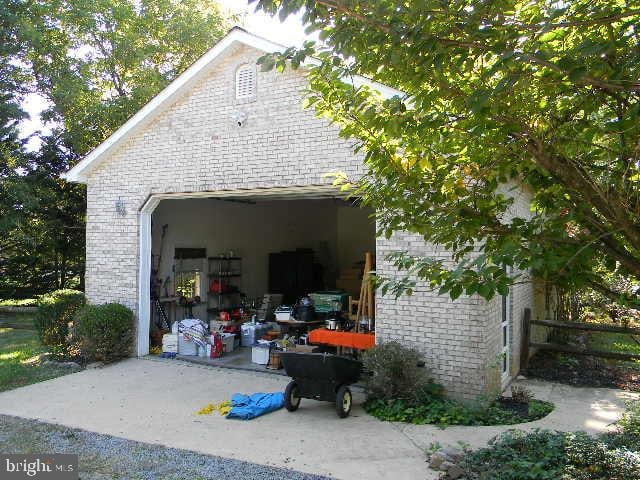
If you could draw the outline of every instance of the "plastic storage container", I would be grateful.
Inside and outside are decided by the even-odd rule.
[[[162,340],[162,351],[170,353],[178,353],[178,334],[164,334]]]
[[[256,345],[252,347],[252,363],[263,365],[267,365],[269,362],[270,349],[270,345],[266,344],[264,345]]]
[[[178,353],[181,355],[189,355],[194,356],[198,354],[198,350],[196,345],[193,341],[185,339],[184,334],[178,334]]]
[[[339,311],[348,311],[348,293],[340,291],[323,291],[319,292],[310,293],[309,296],[314,302],[316,312],[325,313]]]
[[[292,316],[293,308],[289,306],[280,306],[275,310],[275,314],[276,320],[284,321],[289,320],[290,320]]]
[[[269,325],[258,324],[246,323],[241,325],[241,346],[246,347],[253,346],[269,329]]]
[[[225,353],[229,353],[233,351],[235,347],[235,335],[231,333],[222,333],[223,351]]]

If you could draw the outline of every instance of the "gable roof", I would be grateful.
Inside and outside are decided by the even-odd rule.
[[[267,53],[283,51],[286,47],[259,36],[250,33],[239,27],[233,27],[228,34],[173,81],[102,143],[87,155],[71,169],[62,175],[67,181],[82,183],[87,181],[89,171],[101,163],[115,149],[145,126],[160,112],[173,103],[180,94],[192,86],[206,73],[209,66],[228,49],[237,43],[248,46]],[[389,98],[396,95],[404,95],[400,91],[361,76],[354,76],[349,82],[356,86],[367,85],[376,90],[385,97]],[[305,64],[316,65],[320,63],[316,58],[308,58]]]

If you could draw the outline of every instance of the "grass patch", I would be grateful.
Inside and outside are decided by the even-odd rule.
[[[640,343],[634,340],[631,335],[627,334],[603,332],[602,333],[598,332],[590,335],[588,342],[589,347],[593,349],[625,353],[631,353],[640,355]],[[639,363],[636,360],[635,363]]]
[[[0,328],[0,391],[8,390],[57,377],[71,372],[67,369],[42,364],[39,360],[40,354],[46,353],[46,349],[40,343],[34,330],[8,328]]]
[[[29,313],[13,312],[7,315],[0,313],[0,328],[8,328],[23,329],[34,330],[34,313]]]
[[[0,299],[0,307],[27,307],[36,306],[37,302],[37,298],[30,298],[28,299]]]
[[[401,400],[369,400],[364,405],[366,412],[382,420],[418,424],[432,424],[443,426],[464,425],[468,426],[509,425],[533,421],[545,417],[553,410],[553,403],[537,400],[530,400],[528,405],[523,404],[516,409],[506,406],[498,399],[487,407],[470,407],[452,400],[441,398],[432,398],[416,404],[410,404]]]

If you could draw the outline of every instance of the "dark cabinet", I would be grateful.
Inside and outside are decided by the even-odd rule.
[[[313,291],[314,287],[314,256],[312,251],[285,251],[269,254],[269,293],[278,293],[283,294],[283,303],[288,304],[293,304],[301,297]]]

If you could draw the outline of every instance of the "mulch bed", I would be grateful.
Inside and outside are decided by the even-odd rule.
[[[501,407],[523,417],[527,416],[529,412],[529,403],[524,403],[515,401],[508,397],[499,397],[498,401]]]
[[[610,361],[588,356],[562,356],[551,352],[539,351],[530,361],[526,376],[573,385],[612,388],[617,388],[630,391],[640,392],[640,368],[636,366],[630,366],[620,362]],[[570,357],[570,361],[562,360]]]

